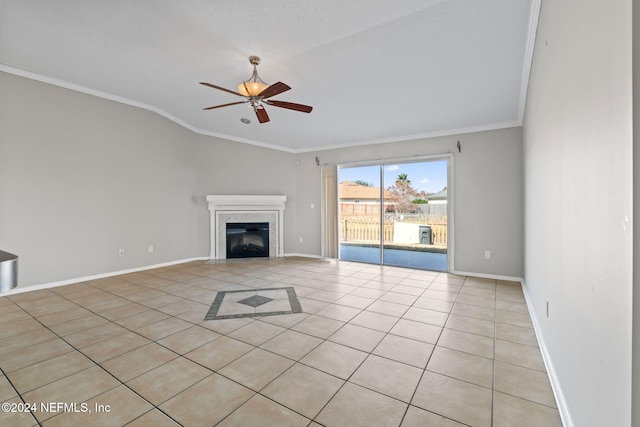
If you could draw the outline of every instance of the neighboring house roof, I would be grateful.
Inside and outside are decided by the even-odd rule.
[[[353,182],[346,181],[339,184],[339,199],[346,199],[369,200],[379,200],[380,196],[380,188],[361,185]],[[385,188],[384,193],[385,198],[392,197],[392,194]]]
[[[432,194],[428,196],[428,200],[447,200],[447,191],[446,189],[438,193]]]

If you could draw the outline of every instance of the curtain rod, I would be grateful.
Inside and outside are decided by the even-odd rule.
[[[363,160],[352,162],[332,162],[322,163],[322,166],[339,166],[348,167],[372,165],[383,163],[383,164],[392,163],[408,163],[417,160],[432,160],[449,158],[453,156],[453,152],[449,151],[441,154],[423,155],[416,155],[412,157],[390,158],[380,158],[368,160]]]

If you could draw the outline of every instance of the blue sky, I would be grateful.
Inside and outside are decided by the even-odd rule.
[[[429,193],[433,193],[440,192],[447,184],[447,162],[443,160],[433,161],[415,163],[384,164],[384,188],[393,185],[397,176],[402,173],[407,174],[407,178],[411,181],[412,187],[418,190],[423,190]],[[338,182],[362,180],[371,183],[376,187],[380,187],[380,170],[379,166],[366,166],[362,167],[342,167],[339,169]]]

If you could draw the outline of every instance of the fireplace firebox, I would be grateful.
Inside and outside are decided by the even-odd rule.
[[[226,258],[269,257],[269,222],[257,222],[255,223],[226,223]]]

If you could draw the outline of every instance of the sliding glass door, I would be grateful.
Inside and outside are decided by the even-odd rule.
[[[381,253],[381,220],[383,212],[381,208],[382,204],[381,200],[381,175],[379,165],[372,166],[340,168],[338,172],[339,222],[340,259],[378,264],[382,262]]]
[[[447,271],[448,267],[448,167],[448,159],[436,159],[425,161],[338,168],[339,191],[339,228],[340,259],[440,271]]]

